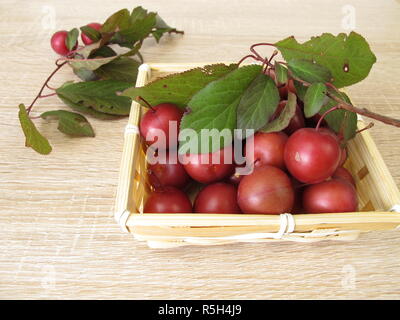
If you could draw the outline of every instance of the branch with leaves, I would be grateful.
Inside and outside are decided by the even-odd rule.
[[[214,139],[222,139],[217,135],[224,130],[231,130],[233,140],[235,129],[274,132],[284,130],[295,115],[298,105],[305,118],[322,118],[331,129],[341,136],[343,144],[354,137],[357,132],[357,113],[399,127],[400,121],[354,106],[347,95],[340,89],[361,81],[367,77],[376,59],[367,42],[361,35],[352,32],[348,34],[342,33],[336,36],[326,33],[300,44],[293,36],[274,43],[257,43],[250,47],[250,54],[242,58],[238,64],[226,65],[217,64],[194,69],[158,79],[140,88],[129,88],[122,94],[143,103],[138,97],[142,97],[152,105],[166,102],[173,103],[187,110],[180,124],[180,130],[191,128],[198,133],[198,139],[182,142],[180,147],[186,150],[190,148],[186,144],[197,143],[198,150],[215,151],[213,144],[208,143]],[[271,46],[276,48],[269,58],[262,57],[256,48],[261,46]],[[277,116],[278,105],[283,98],[280,93],[282,89],[286,90],[287,102]],[[202,141],[200,132],[204,129],[218,129],[212,132],[208,141]],[[240,66],[245,59],[253,59],[260,64]],[[285,61],[275,60],[279,50]],[[220,148],[233,142],[225,138]]]
[[[94,131],[87,119],[82,114],[105,120],[118,118],[129,115],[132,98],[117,95],[117,92],[130,88],[135,84],[139,65],[143,62],[143,57],[139,51],[145,39],[151,37],[155,39],[157,43],[166,34],[183,34],[183,32],[167,25],[156,12],[149,12],[141,7],[136,7],[131,12],[127,9],[123,9],[111,15],[101,26],[99,30],[88,25],[70,30],[67,34],[65,41],[65,45],[69,53],[64,57],[57,59],[55,69],[47,78],[31,104],[26,108],[24,104],[19,104],[19,115],[20,123],[26,139],[25,145],[42,154],[49,154],[52,149],[48,141],[37,129],[32,120],[53,118],[58,119],[58,129],[68,135],[94,137]],[[56,95],[75,112],[60,110],[48,111],[36,116],[30,115],[38,100]],[[53,88],[49,83],[55,74],[65,65],[69,65],[77,77],[81,78],[81,82],[68,81],[58,88]],[[78,38],[80,33],[93,43],[82,47],[78,47]],[[46,89],[51,90],[50,94],[42,94]]]

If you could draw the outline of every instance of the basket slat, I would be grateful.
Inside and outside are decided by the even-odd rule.
[[[130,133],[128,129],[125,132],[125,136],[124,145],[120,167],[120,171],[116,199],[115,212],[114,216],[117,222],[124,226],[125,222],[120,220],[123,215],[127,213],[126,218],[130,213],[130,207],[136,207],[136,203],[132,198],[135,182],[132,178],[135,174],[135,167],[138,163],[142,167],[145,160],[143,154],[140,158],[141,153],[140,146],[140,136],[138,133],[138,126],[141,115],[141,105],[133,100],[131,107],[127,128],[133,129]],[[145,85],[150,77],[150,68],[143,64],[139,69],[136,84],[137,87]],[[139,184],[136,185],[136,189],[145,188]]]
[[[212,234],[220,236],[238,234],[245,232],[249,233],[254,232],[278,232],[280,225],[280,219],[278,215],[225,214],[224,215],[214,214],[138,214],[131,215],[127,222],[127,227],[135,232],[139,230],[148,230],[154,228],[161,228],[164,234],[176,233],[176,235],[180,234],[202,236],[209,236]],[[362,231],[381,230],[388,230],[393,229],[400,225],[400,214],[389,212],[359,212],[355,213],[313,214],[303,214],[293,215],[295,222],[295,228],[294,232],[309,232],[313,230],[326,228],[338,230],[350,230],[354,229]]]

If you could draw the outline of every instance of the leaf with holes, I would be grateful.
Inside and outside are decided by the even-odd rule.
[[[78,103],[91,108],[99,112],[116,115],[128,115],[130,111],[131,99],[127,97],[117,95],[116,93],[124,90],[131,86],[131,84],[124,82],[112,80],[100,80],[94,81],[73,83],[69,83],[57,89],[56,92],[59,96],[62,96],[74,103]]]
[[[259,74],[252,82],[243,95],[237,109],[237,128],[243,130],[250,129],[257,130],[264,126],[268,121],[277,108],[280,99],[279,92],[273,80],[268,76],[264,74]],[[245,133],[242,137],[246,137]]]
[[[319,82],[331,82],[332,76],[329,70],[325,67],[321,65],[314,63],[311,61],[303,59],[293,59],[288,61],[288,65],[289,69],[293,74],[294,76],[310,83]]]
[[[40,133],[35,126],[31,119],[30,119],[24,104],[20,104],[19,107],[19,115],[18,113],[20,123],[24,134],[26,139],[25,141],[25,145],[32,148],[37,152],[44,155],[48,154],[53,150],[47,139],[43,136]]]
[[[326,93],[327,89],[324,83],[314,83],[310,86],[309,86],[306,92],[304,99],[304,113],[307,118],[309,118],[313,116],[319,112],[322,106],[326,100],[327,98]]]
[[[265,125],[260,131],[268,133],[271,132],[278,132],[283,130],[288,127],[289,124],[291,120],[294,116],[295,115],[297,102],[296,99],[296,95],[291,92],[288,92],[288,100],[284,108],[281,112],[278,117]]]
[[[376,60],[375,56],[366,40],[356,32],[352,32],[348,35],[341,33],[336,36],[329,33],[325,33],[317,37],[312,37],[308,42],[300,43],[293,37],[289,37],[276,43],[275,46],[279,49],[286,61],[297,59],[305,59],[313,61],[329,69],[333,77],[333,84],[339,88],[351,85],[360,81],[366,78]]]
[[[165,77],[159,78],[143,87],[136,88],[134,87],[130,88],[123,92],[123,95],[135,99],[140,103],[144,103],[139,99],[136,98],[140,96],[144,98],[152,105],[156,105],[167,102],[175,104],[180,107],[184,108],[190,100],[194,94],[203,88],[209,83],[226,75],[237,68],[237,64],[226,65],[224,64],[214,64],[189,70],[184,72],[172,74]]]
[[[231,72],[222,78],[214,81],[210,83],[194,95],[188,104],[188,111],[183,117],[180,126],[180,130],[189,129],[196,133],[198,139],[190,139],[180,143],[179,153],[185,153],[185,150],[190,149],[192,153],[206,153],[213,152],[232,143],[233,131],[236,127],[237,121],[237,108],[242,97],[246,90],[261,70],[261,66],[257,65],[251,65],[242,67]],[[201,133],[203,129],[208,129],[210,134],[206,137],[202,137]],[[224,131],[229,134],[225,140],[222,135]]]
[[[56,110],[52,111],[48,111],[41,114],[40,116],[42,119],[55,118],[59,120],[58,126],[58,130],[66,134],[74,136],[81,136],[94,137],[95,135],[93,129],[90,124],[85,117],[77,113],[72,112],[64,110]]]

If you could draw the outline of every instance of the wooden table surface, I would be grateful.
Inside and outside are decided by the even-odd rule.
[[[207,247],[188,247],[164,250],[152,250],[120,231],[113,219],[113,208],[123,141],[123,131],[127,119],[109,122],[90,119],[97,133],[97,138],[68,138],[56,130],[56,123],[39,122],[39,128],[51,141],[54,150],[49,156],[41,156],[24,147],[24,140],[17,118],[17,107],[20,102],[29,103],[54,66],[55,54],[50,50],[49,39],[54,31],[83,25],[88,22],[103,21],[112,12],[139,2],[125,1],[57,1],[22,1],[0,0],[0,107],[0,298],[69,298],[163,298],[167,299],[186,298],[242,298],[246,299],[293,298],[315,299],[320,298],[400,298],[400,235],[398,231],[368,233],[353,242],[246,244]],[[324,32],[348,32],[349,23],[355,22],[355,30],[367,38],[378,59],[368,79],[349,90],[354,103],[400,119],[399,75],[400,71],[400,1],[345,0],[313,1],[267,1],[257,0],[195,1],[140,1],[144,7],[158,12],[170,24],[185,30],[185,35],[164,39],[158,47],[153,40],[146,41],[143,51],[146,62],[173,62],[236,61],[247,53],[250,44],[262,41],[272,42],[293,34],[302,40]],[[396,182],[400,185],[400,130],[377,123],[371,132]],[[55,96],[39,102],[37,111],[64,107]],[[54,86],[74,78],[71,70],[66,68],[53,81]]]

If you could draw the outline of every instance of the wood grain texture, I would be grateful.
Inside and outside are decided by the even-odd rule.
[[[361,298],[400,298],[400,235],[398,231],[367,233],[354,242],[240,244],[210,247],[188,247],[153,251],[120,231],[113,219],[113,208],[123,141],[123,132],[127,119],[109,122],[90,119],[98,137],[70,139],[57,132],[55,122],[38,124],[43,134],[49,137],[54,148],[50,156],[41,156],[23,147],[23,137],[17,121],[17,105],[21,102],[30,103],[45,78],[52,70],[55,57],[49,47],[49,38],[56,29],[67,29],[94,21],[102,21],[111,13],[132,3],[124,1],[108,1],[100,5],[94,0],[59,2],[2,0],[0,4],[0,107],[0,178],[0,298],[167,298],[306,298]],[[160,47],[152,41],[146,41],[143,52],[146,62],[169,62],[236,61],[246,54],[249,44],[262,41],[275,41],[292,34],[303,40],[326,31],[336,33],[345,31],[342,24],[344,5],[350,5],[355,9],[356,29],[368,39],[378,59],[368,79],[348,90],[354,103],[388,115],[400,117],[399,73],[400,69],[399,52],[400,36],[398,32],[400,17],[400,1],[310,1],[263,1],[259,0],[189,1],[144,1],[140,4],[151,10],[157,10],[167,22],[186,31],[185,37],[175,36],[161,41]],[[400,184],[399,131],[377,123],[371,132],[396,182]],[[41,101],[36,110],[40,111],[63,107],[61,102],[54,97]],[[55,86],[73,78],[71,71],[65,68],[53,82]],[[48,12],[55,14],[54,27]]]

